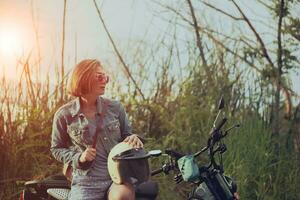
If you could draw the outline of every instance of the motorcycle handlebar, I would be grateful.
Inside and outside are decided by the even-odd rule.
[[[165,153],[174,158],[177,160],[185,155],[186,154],[184,154],[172,149],[167,149],[166,148]]]
[[[186,154],[184,154],[172,149],[166,149],[165,152],[168,155],[176,159],[177,160],[185,155]],[[211,134],[213,134],[213,138],[215,137],[214,133],[219,131],[224,125],[227,121],[227,119],[226,117],[222,119],[218,124]],[[170,171],[165,169],[167,167],[165,166],[163,167],[155,170],[151,172],[151,176],[153,176],[160,173],[166,171]],[[208,146],[206,147],[205,147],[200,151],[194,154],[195,158],[196,157],[198,156],[209,148],[209,146]]]
[[[153,176],[162,172],[163,172],[163,168],[159,168],[161,169],[157,169],[151,172],[151,176]]]

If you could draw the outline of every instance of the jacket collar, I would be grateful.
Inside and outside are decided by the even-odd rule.
[[[79,114],[80,114],[80,97],[76,97],[73,101],[71,105],[70,110],[72,117],[74,117]],[[98,96],[96,100],[96,104],[97,114],[101,114],[102,112],[103,102],[103,98],[100,96]]]

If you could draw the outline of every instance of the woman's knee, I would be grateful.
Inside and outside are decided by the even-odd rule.
[[[111,200],[134,200],[135,198],[135,194],[133,186],[127,184],[121,185],[117,185],[113,184],[110,189],[108,195],[108,199]]]

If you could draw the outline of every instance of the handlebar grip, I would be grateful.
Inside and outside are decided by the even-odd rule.
[[[216,126],[215,131],[217,131],[221,129],[223,125],[227,122],[227,118],[226,117],[221,120],[223,121],[219,121],[221,122]]]
[[[162,172],[163,172],[163,168],[162,168],[155,170],[151,172],[151,176],[153,176]]]
[[[174,159],[178,159],[182,157],[183,156],[185,155],[181,153],[176,151],[177,150],[170,149],[166,149],[165,152],[167,154],[170,156],[176,158]]]

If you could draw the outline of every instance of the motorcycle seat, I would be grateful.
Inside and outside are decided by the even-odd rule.
[[[56,199],[61,200],[66,200],[68,199],[68,195],[70,191],[69,189],[59,188],[51,188],[47,190],[47,192],[48,194]]]
[[[158,195],[158,184],[156,182],[152,181],[146,181],[148,182],[144,182],[136,186],[135,193],[136,191],[136,197],[147,197],[153,199]]]

